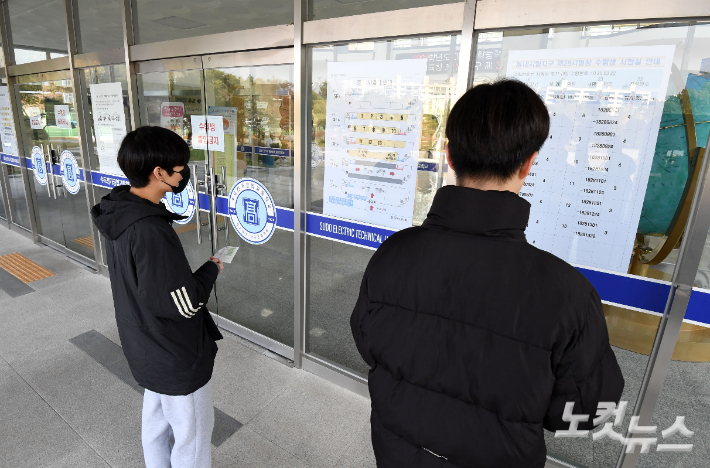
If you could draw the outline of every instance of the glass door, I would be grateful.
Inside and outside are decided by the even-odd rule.
[[[150,125],[169,128],[181,136],[191,148],[190,166],[192,179],[184,192],[176,195],[168,194],[166,200],[168,208],[180,214],[188,216],[186,220],[174,223],[173,226],[180,239],[192,269],[196,269],[209,259],[213,252],[211,223],[213,218],[210,204],[209,151],[196,148],[193,144],[192,118],[205,115],[203,72],[201,68],[192,70],[158,71],[141,73],[140,66],[137,81],[141,126]],[[218,311],[214,292],[208,303],[208,308],[214,312]],[[178,59],[187,64],[194,64],[194,60]]]
[[[245,333],[257,332],[252,338],[267,347],[290,357],[293,340],[293,184],[294,178],[292,144],[293,136],[293,65],[279,65],[202,69],[201,64],[211,62],[211,57],[186,57],[139,64],[137,79],[141,125],[156,125],[171,129],[183,137],[192,149],[190,163],[193,179],[185,192],[177,195],[168,194],[164,201],[171,211],[192,216],[181,224],[174,224],[192,267],[197,268],[215,252],[225,246],[239,247],[237,255],[218,278],[209,308]],[[230,64],[224,57],[219,57],[219,65]]]
[[[79,126],[75,110],[71,76],[67,70],[37,76],[19,77],[15,89],[19,108],[21,136],[26,152],[28,169],[33,172],[33,176],[28,177],[35,208],[38,234],[44,238],[90,259],[94,259],[94,253],[84,180],[83,164],[79,141]]]
[[[207,116],[218,116],[222,119],[223,144],[211,151],[211,163],[217,176],[216,216],[217,247],[232,246],[240,248],[235,257],[219,277],[217,283],[218,313],[222,317],[280,343],[292,348],[294,339],[293,206],[294,167],[293,162],[293,64],[205,69]]]

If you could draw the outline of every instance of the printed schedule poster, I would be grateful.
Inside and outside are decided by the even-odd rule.
[[[393,61],[344,62],[328,62],[327,67],[328,93],[326,107],[324,190],[323,210],[324,214],[397,229],[411,227],[415,195],[417,162],[422,119],[424,87],[427,63],[427,59],[408,59]]]
[[[571,263],[622,273],[627,272],[650,172],[674,54],[675,46],[632,46],[628,47],[530,50],[509,51],[506,75],[527,83],[545,100],[551,120],[550,134],[539,154],[520,194],[532,205],[526,236],[530,243]]]
[[[92,111],[98,158],[101,172],[125,177],[117,162],[117,154],[126,132],[126,127],[122,87],[120,82],[110,82],[112,83],[91,84],[90,88],[92,103]]]

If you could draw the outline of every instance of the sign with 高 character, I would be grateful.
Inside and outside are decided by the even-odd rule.
[[[196,208],[196,195],[191,180],[182,192],[179,193],[167,192],[163,200],[162,200],[168,210],[178,215],[186,217],[182,220],[176,220],[173,222],[180,224],[187,224],[192,218]]]
[[[275,231],[277,218],[274,201],[266,187],[256,180],[249,178],[245,178],[238,181],[231,189],[228,199],[228,211],[231,222],[236,232],[247,242],[253,244],[262,244],[268,241]]]
[[[77,194],[80,189],[80,170],[77,162],[73,154],[70,151],[66,150],[61,153],[60,161],[61,175],[64,187],[70,194]]]

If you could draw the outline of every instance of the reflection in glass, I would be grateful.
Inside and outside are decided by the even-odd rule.
[[[185,0],[133,0],[135,43],[141,44],[227,32],[294,23],[294,3],[275,0],[225,0],[218,2],[197,2]]]
[[[126,69],[125,65],[111,65],[107,66],[87,68],[83,70],[82,81],[82,98],[86,104],[85,107],[87,114],[86,120],[89,126],[89,133],[91,137],[91,144],[88,150],[88,160],[92,171],[102,171],[98,152],[96,133],[94,127],[94,116],[92,104],[91,84],[116,83],[120,83],[123,95],[124,115],[126,126],[126,132],[130,131],[130,110],[128,106],[127,86]],[[111,191],[110,189],[93,184],[94,196],[97,202]],[[107,261],[105,249],[102,248],[102,260],[105,266]],[[101,233],[102,245],[106,244]]]
[[[21,169],[18,167],[2,164],[0,164],[0,168],[7,173],[8,191],[7,195],[10,200],[11,216],[12,222],[28,230],[31,230],[31,224],[24,186]]]
[[[67,55],[67,37],[64,2],[52,0],[7,0],[9,13],[9,22],[15,56],[15,63],[20,64],[45,60]]]
[[[353,43],[344,45],[313,48],[311,109],[313,121],[310,160],[311,164],[309,213],[323,213],[325,166],[327,162],[326,131],[328,120],[326,113],[328,94],[328,63],[355,61],[363,64],[363,69],[374,70],[371,61],[423,60],[426,73],[422,92],[423,108],[421,118],[421,130],[418,139],[416,182],[414,189],[413,225],[419,225],[425,218],[437,189],[443,184],[445,176],[441,163],[444,159],[445,140],[445,124],[456,89],[460,36],[437,36],[433,37],[401,39],[390,41]],[[358,294],[363,272],[374,250],[316,237],[309,236],[307,240],[310,266],[308,352],[362,374],[367,373],[367,367],[356,350],[349,327],[349,318]]]
[[[218,189],[218,195],[227,196],[235,183],[244,178],[252,178],[264,185],[279,208],[292,209],[294,173],[293,156],[293,65],[287,65],[205,70],[207,114],[222,116],[224,131],[224,151],[210,151],[216,173],[224,186]],[[239,236],[228,219],[220,215],[217,219],[219,246],[236,246],[240,249],[232,262],[219,276],[216,287],[220,316],[239,324],[286,345],[293,346],[293,232],[277,228],[272,237],[265,243],[258,245],[248,243]]]
[[[101,1],[91,0],[73,0],[75,12],[78,12],[78,18],[75,17],[76,38],[78,53],[84,53],[119,48],[123,46],[123,33],[121,8],[123,2],[119,0],[105,0]]]
[[[451,3],[458,3],[454,0],[380,0],[376,1],[372,0],[313,0],[313,19],[323,19],[395,10],[444,4]]]
[[[32,170],[28,178],[32,187],[38,230],[39,234],[88,258],[94,258],[94,253],[89,216],[86,204],[85,184],[80,183],[78,193],[72,194],[64,187],[59,167],[61,153],[66,150],[72,153],[80,169],[83,169],[79,140],[79,124],[75,110],[73,90],[68,74],[62,74],[64,78],[48,81],[14,85],[20,99],[19,106],[21,135],[26,154],[30,154],[34,146],[42,148],[48,163],[50,158],[54,169],[52,174],[48,174],[48,185],[43,185],[36,179]],[[60,123],[64,110],[68,110],[65,123]]]

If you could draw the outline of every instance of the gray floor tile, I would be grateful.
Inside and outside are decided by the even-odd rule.
[[[276,398],[284,392],[295,379],[295,371],[289,367],[265,356],[261,353],[245,347],[229,339],[225,339],[218,342],[220,349],[217,355],[212,381],[213,387],[214,404],[221,409],[243,423],[250,421],[264,408]]]
[[[376,461],[372,447],[370,423],[368,421],[360,432],[358,436],[355,440],[336,464],[335,468],[376,468]]]
[[[277,445],[249,429],[245,426],[220,447],[213,450],[213,468],[220,468],[237,467],[244,468],[299,468],[311,467],[295,457]]]
[[[332,466],[342,455],[357,437],[358,432],[369,419],[370,411],[370,403],[365,398],[354,396],[351,392],[330,384],[315,376],[301,371],[298,379],[283,393],[246,426],[275,443],[310,466]]]
[[[142,451],[140,439],[142,400],[141,395],[114,376],[83,352],[70,343],[65,342],[49,350],[41,356],[35,355],[19,361],[15,364],[18,371],[26,380],[96,452],[114,467],[140,466],[142,462]]]
[[[0,419],[3,423],[0,427],[0,451],[6,466],[16,468],[44,466],[48,467],[69,454],[87,453],[92,451],[76,432],[17,374],[5,368],[0,379]]]
[[[61,310],[47,314],[42,314],[33,320],[0,328],[0,353],[8,362],[12,363],[17,360],[33,354],[46,352],[51,348],[87,330],[87,326],[80,320]]]

